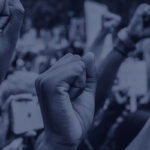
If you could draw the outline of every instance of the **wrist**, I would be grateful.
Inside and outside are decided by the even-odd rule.
[[[114,45],[115,50],[122,54],[123,56],[127,57],[129,53],[134,51],[136,49],[135,44],[128,33],[127,29],[126,28],[122,29],[118,34],[118,37],[115,43],[115,47]]]
[[[58,150],[56,149],[61,150],[77,150],[78,146],[78,144],[77,143],[65,142],[65,140],[63,141],[64,140],[60,140],[60,138],[56,137],[49,135],[51,136],[45,135],[43,142],[43,146],[41,146],[45,149],[43,150]]]
[[[110,30],[108,30],[104,28],[104,29],[101,30],[101,34],[99,35],[103,36],[107,36],[107,34],[111,33],[108,31]]]

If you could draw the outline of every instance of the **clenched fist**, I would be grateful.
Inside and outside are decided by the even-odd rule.
[[[20,1],[21,0],[0,0],[0,37],[0,61],[1,59],[0,66],[0,83],[4,77],[7,70],[13,53],[16,46],[16,45],[19,35],[23,19],[24,13],[24,9]]]
[[[45,128],[46,140],[49,145],[48,147],[54,149],[69,150],[76,149],[76,148],[81,140],[87,132],[93,120],[94,114],[94,106],[95,86],[96,82],[95,71],[94,57],[92,53],[88,53],[82,58],[76,55],[68,54],[61,59],[49,70],[38,78],[36,82],[36,88],[42,112]]]
[[[121,17],[118,15],[114,14],[110,12],[107,13],[102,16],[102,30],[106,30],[108,32],[113,33],[118,26],[120,25],[121,21]]]
[[[145,26],[145,22],[150,22],[150,5],[146,4],[141,4],[137,9],[128,27],[127,26],[128,32],[129,34],[134,41],[137,42],[142,39],[148,37],[150,37],[150,24],[147,26]]]

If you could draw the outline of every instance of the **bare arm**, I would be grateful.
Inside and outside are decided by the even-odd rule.
[[[102,53],[104,49],[105,40],[107,35],[110,33],[114,35],[116,32],[116,28],[120,25],[121,21],[121,17],[117,15],[110,12],[107,13],[102,16],[102,28],[100,32],[96,38],[94,42],[90,48],[90,51],[95,54],[95,59],[96,67],[99,68],[102,61],[101,58]]]
[[[127,56],[129,52],[130,52],[135,49],[135,46],[137,42],[146,37],[149,37],[150,35],[150,28],[148,28],[144,27],[144,23],[143,16],[146,15],[150,16],[150,6],[145,4],[143,4],[139,6],[134,15],[132,19],[127,28],[124,29],[120,31],[118,35],[118,38],[121,42],[119,44],[117,43],[114,49],[104,61],[103,64],[99,67],[98,72],[98,79],[96,95],[96,113],[100,107],[103,103],[104,101],[107,97],[110,91],[119,68],[121,64],[124,60],[125,58],[122,56]]]
[[[116,77],[118,70],[119,69],[122,62],[124,61],[125,57],[120,53],[117,51],[113,50],[106,58],[102,64],[98,71],[98,77],[96,93],[96,103],[95,107],[96,105],[95,111],[97,112],[102,104],[103,104],[104,101],[107,97],[108,96],[111,89],[114,81]]]

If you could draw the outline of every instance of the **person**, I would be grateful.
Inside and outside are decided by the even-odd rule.
[[[61,59],[51,68],[45,73],[38,78],[36,82],[36,88],[40,103],[44,121],[45,127],[45,135],[38,149],[39,150],[55,149],[68,150],[76,150],[83,137],[84,137],[89,129],[91,124],[94,117],[94,91],[96,83],[96,77],[95,75],[96,71],[94,65],[94,58],[92,54],[88,52],[83,58],[69,54],[65,56]],[[150,6],[146,4],[141,4],[138,8],[131,21],[127,28],[120,31],[113,51],[109,55],[104,63],[102,68],[99,68],[99,74],[97,85],[97,89],[101,95],[96,94],[96,112],[98,110],[102,100],[108,96],[108,93],[112,86],[114,79],[121,64],[131,51],[132,52],[135,48],[135,44],[142,39],[150,36],[150,28],[145,28],[144,23],[144,16],[150,17]],[[144,149],[149,149],[149,135],[147,131],[149,130],[149,121],[145,128],[144,128],[139,136],[135,140],[126,150],[143,149],[143,144],[145,147]],[[105,93],[102,95],[103,91]]]
[[[99,110],[103,105],[108,97],[111,91],[114,81],[116,78],[119,69],[121,65],[130,54],[136,50],[136,44],[140,41],[150,36],[150,28],[144,26],[144,15],[149,16],[149,5],[145,4],[141,4],[137,9],[132,19],[127,28],[126,28],[122,30],[118,33],[118,37],[114,45],[114,49],[113,50],[106,58],[103,62],[98,69],[98,79],[96,91],[96,98],[95,111],[96,115],[99,111]],[[136,113],[134,114],[126,117],[126,119],[118,129],[117,138],[118,141],[117,146],[123,148],[127,146],[139,132],[147,120],[147,113],[145,117],[145,114]],[[111,122],[113,118],[113,112],[112,114],[105,117],[108,117],[105,119],[107,123],[107,118],[109,118],[109,122]],[[103,130],[99,130],[96,134],[99,134],[105,131],[103,128],[98,128]],[[127,131],[133,131],[128,134],[127,133],[126,135]],[[98,140],[94,141],[94,145],[96,141],[97,141],[98,144]],[[116,111],[118,110],[117,108]],[[135,127],[136,124],[136,129]],[[125,132],[122,131],[124,130]]]
[[[36,84],[37,95],[38,95],[41,106],[41,110],[43,115],[43,119],[45,124],[45,138],[38,149],[59,149],[63,150],[76,149],[78,146],[81,140],[86,134],[92,123],[94,115],[94,93],[96,82],[95,73],[96,73],[94,65],[94,57],[92,53],[88,53],[82,58],[77,55],[68,54],[61,59],[51,68],[37,79]]]

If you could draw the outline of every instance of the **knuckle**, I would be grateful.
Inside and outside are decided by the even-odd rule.
[[[11,10],[11,14],[17,17],[22,18],[24,17],[25,13],[25,9],[23,8],[19,8],[15,7],[14,9],[12,6]]]
[[[76,72],[80,73],[84,71],[85,70],[85,66],[84,62],[80,61],[79,62],[78,61],[74,67],[74,70],[76,70]]]
[[[84,71],[86,67],[84,62],[82,60],[81,62],[80,60],[79,65]]]
[[[24,8],[20,9],[16,8],[16,13],[21,16],[24,16],[25,12],[25,9]]]
[[[81,56],[77,55],[74,55],[74,59],[77,60],[81,60],[82,59]]]
[[[141,3],[143,4],[139,5],[139,9],[144,9],[149,6],[149,5],[145,3]]]
[[[145,9],[149,7],[149,5],[145,3],[141,4],[137,9],[137,12],[140,16],[143,12],[144,13],[145,10],[147,10]]]
[[[68,54],[64,55],[70,57],[74,55],[71,53],[67,53]]]

